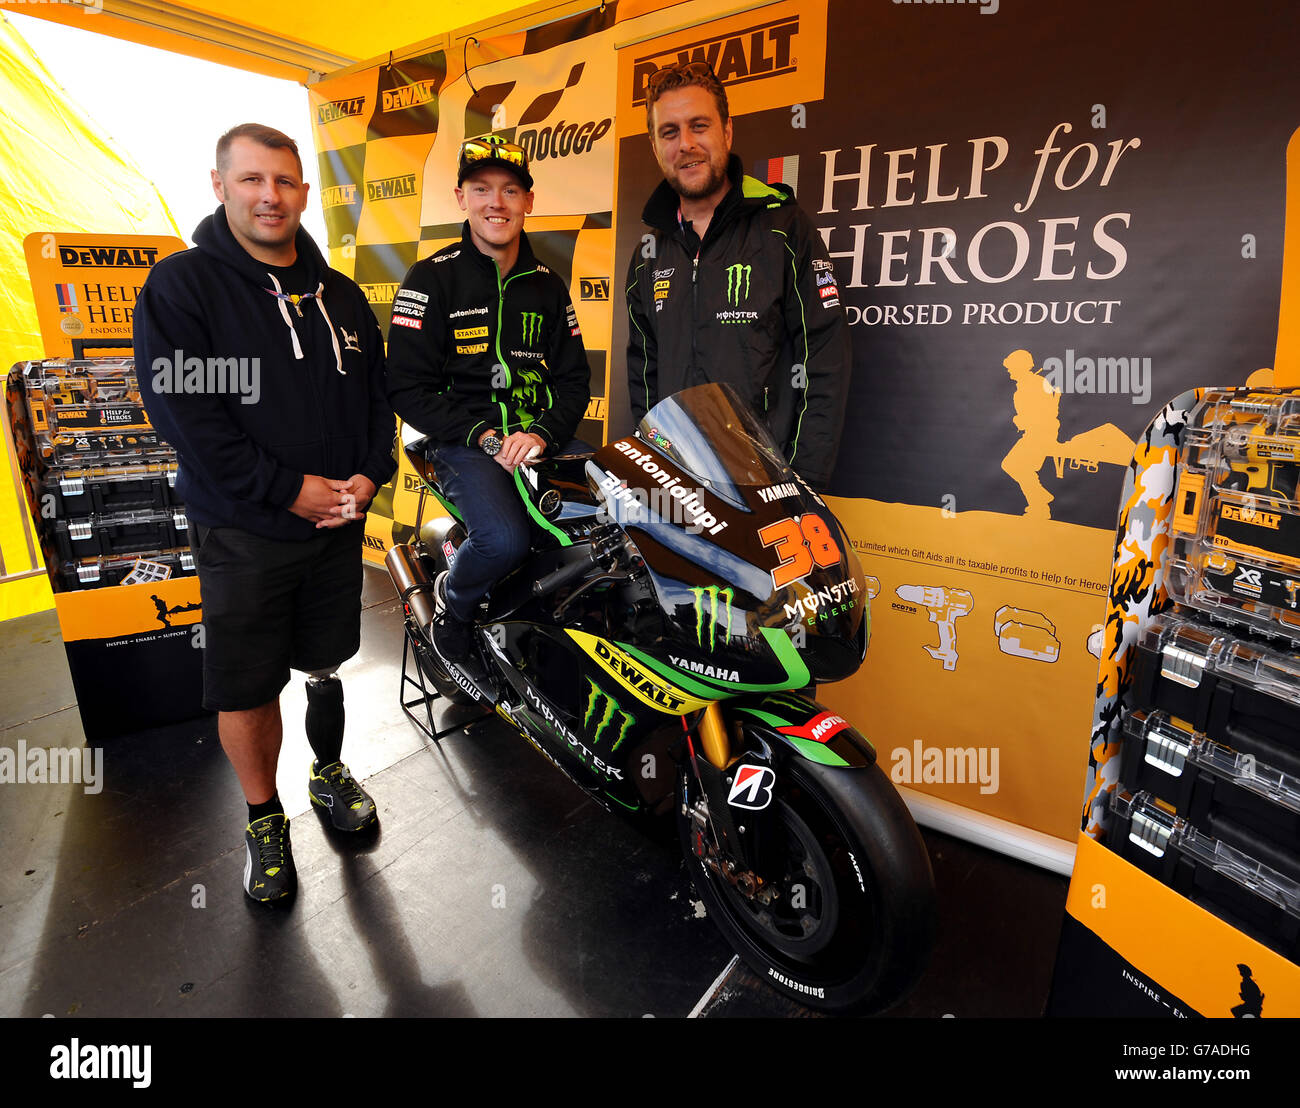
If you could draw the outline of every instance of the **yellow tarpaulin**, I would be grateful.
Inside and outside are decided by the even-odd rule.
[[[270,76],[306,84],[333,71],[447,32],[472,17],[479,28],[505,14],[530,13],[530,22],[541,24],[574,7],[572,3],[519,4],[518,0],[478,0],[471,6],[443,1],[412,5],[404,0],[370,0],[365,5],[325,0],[306,5],[272,6],[247,0],[178,4],[160,0],[73,0],[35,3],[30,0],[5,0],[0,7],[45,19]]]
[[[36,313],[22,242],[33,231],[180,234],[159,192],[132,161],[116,149],[77,105],[70,101],[9,20],[0,16],[0,102],[5,106],[6,126],[0,129],[0,373],[22,360],[43,356]],[[21,571],[30,565],[21,512],[25,511],[14,490],[8,456],[0,467],[0,546],[6,573]],[[0,620],[53,606],[48,581],[42,574],[0,584]]]

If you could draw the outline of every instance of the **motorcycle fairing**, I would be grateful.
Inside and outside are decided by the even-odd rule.
[[[616,645],[589,633],[568,629],[567,634],[601,667],[615,678],[616,682],[651,709],[671,715],[678,715],[699,709],[718,697],[714,695],[702,698],[689,692],[677,681],[656,673]]]
[[[603,446],[586,466],[592,494],[604,501],[604,513],[627,533],[644,562],[664,614],[683,637],[731,668],[740,669],[747,654],[766,651],[759,634],[761,628],[804,628],[799,647],[819,680],[840,679],[860,665],[867,609],[866,582],[852,545],[825,502],[790,469],[768,435],[729,388],[703,384],[661,401],[640,423],[637,433]]]
[[[793,645],[787,632],[778,628],[762,627],[759,631],[760,641],[766,644],[770,652],[765,679],[757,679],[760,673],[756,667],[727,671],[720,667],[707,666],[700,656],[692,656],[690,651],[668,649],[669,664],[629,644],[617,643],[619,647],[646,666],[691,693],[715,701],[747,693],[804,688],[811,679],[807,666]],[[732,679],[721,676],[720,672],[734,672],[738,678]],[[752,680],[743,681],[738,679],[742,672]],[[714,673],[707,672],[707,668],[716,668]]]
[[[835,767],[863,767],[877,762],[876,751],[868,739],[842,717],[814,701],[793,693],[769,693],[761,696],[739,698],[728,703],[728,712],[743,715],[747,720],[747,732],[754,733],[775,747],[789,749],[808,761]]]
[[[656,735],[668,720],[661,705],[624,693],[625,683],[606,680],[606,662],[582,649],[571,631],[531,626],[526,622],[501,623],[501,641],[489,634],[484,641],[503,664],[498,667],[508,683],[509,702],[503,716],[525,733],[530,742],[577,784],[612,811],[613,804],[632,812],[649,811],[663,800],[655,782],[642,777],[642,754],[661,745]],[[671,781],[671,773],[661,779]]]

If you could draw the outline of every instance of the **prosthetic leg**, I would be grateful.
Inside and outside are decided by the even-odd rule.
[[[343,688],[333,668],[310,672],[306,683],[307,705],[305,724],[307,738],[316,757],[309,780],[309,790],[313,803],[326,812],[335,828],[341,831],[358,831],[377,825],[378,815],[373,801],[355,780],[340,759],[345,720]]]

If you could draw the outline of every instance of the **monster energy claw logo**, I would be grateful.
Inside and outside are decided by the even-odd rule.
[[[720,589],[716,584],[705,587],[693,587],[689,590],[695,595],[696,633],[697,641],[701,648],[706,648],[710,653],[715,649],[719,607],[719,598],[724,599],[722,623],[726,634],[730,636],[731,607],[734,596],[733,591],[730,587]],[[709,613],[707,621],[705,615],[705,599],[707,595],[709,606]]]
[[[584,727],[590,728],[595,720],[595,729],[591,741],[595,744],[599,744],[607,726],[614,722],[617,717],[621,717],[616,739],[611,748],[611,752],[616,751],[627,736],[628,732],[634,721],[633,717],[622,711],[617,702],[588,676],[589,693],[584,718]],[[599,711],[603,702],[604,707],[603,714]]]
[[[543,313],[522,312],[522,342],[526,345],[531,345],[540,340],[543,323]]]
[[[752,271],[752,266],[738,263],[730,266],[726,269],[728,279],[727,292],[727,298],[729,303],[736,306],[748,297],[750,276]]]

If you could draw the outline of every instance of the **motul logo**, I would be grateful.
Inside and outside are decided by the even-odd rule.
[[[848,723],[842,717],[836,716],[829,716],[814,725],[811,730],[811,737],[815,740],[819,740],[829,732]]]
[[[721,38],[692,41],[655,54],[636,59],[633,66],[632,101],[634,105],[645,103],[647,78],[663,66],[699,61],[707,61],[723,85],[776,76],[795,71],[794,46],[799,29],[799,16],[792,16],[756,25]]]

